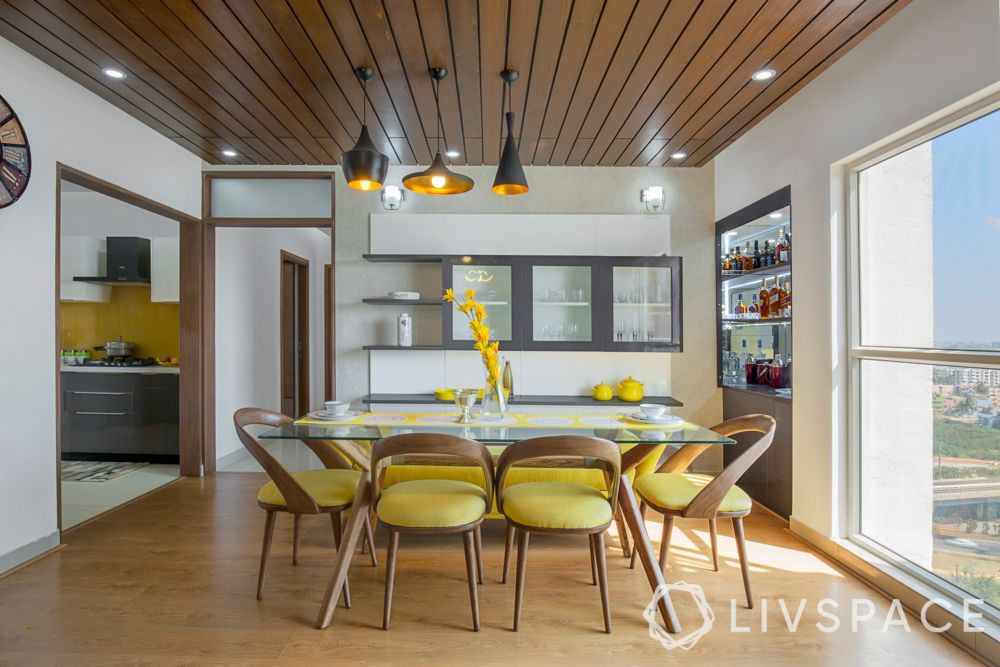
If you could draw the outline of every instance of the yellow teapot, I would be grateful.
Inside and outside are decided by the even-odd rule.
[[[592,395],[595,400],[602,401],[610,401],[613,397],[613,387],[603,382],[600,383],[592,388]]]
[[[630,376],[618,384],[618,395],[621,400],[632,402],[638,402],[642,400],[644,395],[643,390],[643,384]]]

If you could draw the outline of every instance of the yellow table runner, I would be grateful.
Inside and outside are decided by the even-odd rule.
[[[694,429],[698,426],[686,422],[670,425],[657,425],[640,423],[627,418],[610,415],[603,416],[544,414],[521,414],[509,413],[501,420],[480,421],[476,420],[467,425],[488,427],[499,426],[529,428],[626,428],[630,430],[655,430]],[[400,427],[413,426],[455,426],[459,413],[406,413],[371,412],[359,414],[342,421],[333,421],[316,419],[306,416],[295,421],[297,425],[320,426],[396,426]]]

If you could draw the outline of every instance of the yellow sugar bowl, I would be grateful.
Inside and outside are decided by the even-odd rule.
[[[630,376],[625,380],[621,381],[618,386],[618,396],[622,401],[637,402],[642,400],[644,396],[643,389],[643,384]]]
[[[613,397],[613,387],[603,382],[600,383],[592,388],[592,396],[595,400],[602,401],[610,401]]]

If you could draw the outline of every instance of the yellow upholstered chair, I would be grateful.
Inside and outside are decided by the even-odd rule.
[[[350,468],[343,456],[323,443],[305,442],[324,465],[324,469],[289,473],[246,429],[252,425],[278,427],[293,423],[292,419],[279,413],[260,408],[242,408],[233,415],[238,437],[244,446],[257,461],[271,479],[258,492],[258,505],[266,511],[266,518],[257,589],[257,599],[261,599],[267,564],[277,513],[288,512],[294,516],[292,563],[297,566],[301,514],[330,514],[336,548],[340,548],[343,514],[351,507],[361,474]],[[370,524],[365,523],[368,530],[366,537],[375,564]],[[345,583],[344,592],[345,606],[350,607],[349,587]]]
[[[587,534],[590,542],[592,572],[600,588],[606,633],[611,631],[610,611],[605,557],[604,534],[615,516],[621,463],[620,449],[615,443],[599,438],[580,436],[552,436],[526,440],[506,447],[499,460],[497,470],[497,507],[506,517],[508,528],[508,543],[515,534],[518,542],[513,630],[518,631],[524,594],[528,538],[531,533],[567,534]],[[552,458],[581,460],[582,465],[597,465],[609,482],[607,491],[601,491],[589,484],[576,482],[542,481],[527,481],[511,485],[506,485],[513,466]]]
[[[728,437],[741,433],[759,433],[760,437],[715,477],[684,472],[696,458],[710,446],[693,444],[683,447],[664,462],[657,472],[636,478],[634,490],[640,501],[640,513],[644,520],[647,506],[663,515],[663,535],[660,548],[659,560],[661,569],[666,569],[673,523],[675,518],[708,519],[710,529],[713,569],[718,572],[717,545],[717,517],[732,519],[744,584],[748,608],[753,608],[753,604],[742,519],[751,512],[752,504],[750,496],[735,483],[772,443],[776,426],[775,420],[770,416],[756,414],[732,419],[712,427],[713,431]],[[629,567],[636,565],[634,553]]]
[[[391,436],[375,443],[371,455],[372,500],[378,520],[389,532],[383,628],[388,630],[400,533],[440,534],[461,533],[464,541],[467,574],[474,629],[479,632],[480,624],[477,584],[483,581],[480,525],[492,505],[494,470],[492,457],[488,449],[480,443],[453,435],[428,433],[410,433]],[[470,464],[478,468],[478,479],[467,481],[452,479],[416,479],[398,482],[386,488],[383,483],[383,462],[393,457],[405,463],[406,456],[423,455]]]

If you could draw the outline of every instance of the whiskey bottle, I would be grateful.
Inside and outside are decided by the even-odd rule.
[[[761,319],[766,319],[770,317],[770,296],[766,284],[766,279],[764,279],[759,293],[759,298],[760,302],[759,311]]]
[[[757,294],[752,294],[752,299],[751,304],[748,308],[748,319],[759,319],[758,297]]]
[[[784,228],[779,230],[779,235],[775,247],[775,255],[776,263],[784,262],[788,262],[788,245],[784,230]]]
[[[790,283],[786,283],[787,288],[783,285],[779,286],[778,301],[778,312],[780,317],[785,318],[791,317],[791,300]]]
[[[733,273],[738,274],[742,273],[742,258],[740,254],[740,250],[738,245],[732,252],[731,268]]]
[[[759,247],[759,241],[755,239],[754,244],[754,249],[752,259],[754,269],[758,269],[762,266],[761,261],[761,255]]]
[[[740,293],[736,304],[733,310],[733,314],[735,318],[744,318],[747,312],[747,308],[744,302],[742,293]]]
[[[769,317],[774,318],[781,317],[781,314],[779,306],[780,294],[779,281],[776,277],[774,283],[768,292],[769,298],[768,297],[769,305],[768,310],[769,312]]]
[[[750,242],[746,240],[743,256],[743,267],[744,271],[749,271],[754,268],[753,261],[753,257],[750,248]]]

